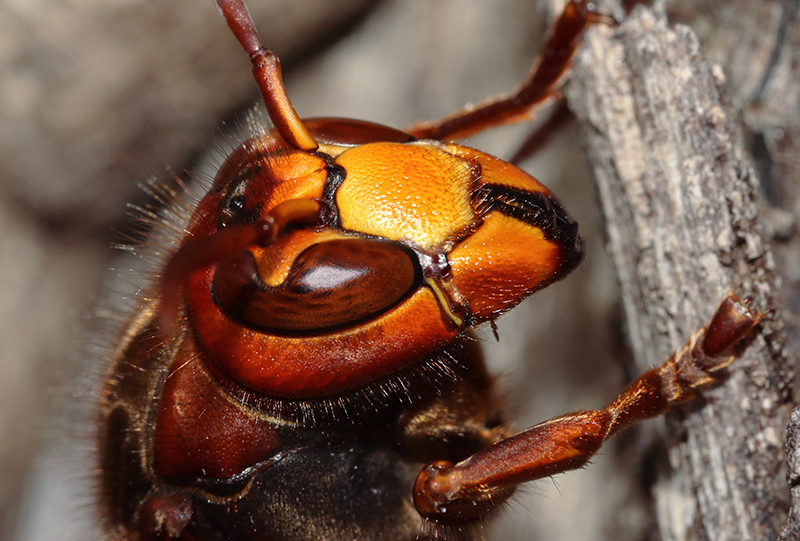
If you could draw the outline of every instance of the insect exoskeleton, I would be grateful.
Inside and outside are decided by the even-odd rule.
[[[186,307],[199,344],[214,366],[248,389],[273,397],[304,399],[332,396],[362,387],[414,365],[443,347],[469,326],[495,318],[536,290],[567,274],[580,261],[583,251],[576,225],[549,191],[525,172],[488,155],[460,145],[415,139],[385,127],[332,119],[305,122],[320,148],[310,151],[281,147],[274,134],[246,142],[227,160],[191,222],[189,234],[192,239],[205,239],[202,249],[218,243],[215,236],[222,233],[226,251],[237,234],[246,238],[234,256],[186,275]],[[264,240],[250,242],[267,230]],[[284,213],[293,215],[280,225]],[[194,258],[187,248],[181,256]]]

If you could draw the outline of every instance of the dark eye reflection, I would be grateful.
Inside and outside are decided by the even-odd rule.
[[[249,225],[255,223],[261,215],[263,206],[262,204],[256,204],[249,208],[247,206],[247,197],[243,194],[237,194],[229,197],[223,208],[223,213],[224,217],[220,220],[219,226],[222,227],[229,225]]]
[[[234,215],[239,215],[243,213],[245,209],[245,205],[246,199],[244,195],[235,195],[229,199],[228,203],[227,208],[230,213]]]

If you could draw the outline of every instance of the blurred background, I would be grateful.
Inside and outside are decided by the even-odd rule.
[[[96,380],[85,375],[102,373],[102,360],[86,349],[93,307],[116,274],[108,269],[133,266],[109,247],[133,228],[126,205],[149,202],[139,185],[151,178],[189,177],[220,136],[228,138],[258,98],[247,60],[210,1],[0,0],[0,225],[0,464],[0,539],[86,539],[91,518],[73,523],[75,505],[86,514],[92,463],[81,456],[91,442],[68,439],[91,420],[91,398]],[[265,44],[282,58],[290,95],[301,116],[331,115],[367,119],[399,127],[444,115],[465,105],[513,89],[529,70],[556,6],[533,0],[508,0],[502,3],[479,0],[341,0],[250,0],[249,5]],[[551,188],[579,222],[591,248],[586,263],[568,279],[536,295],[499,322],[500,343],[495,343],[491,330],[482,329],[492,365],[507,393],[509,413],[520,428],[568,411],[601,406],[629,380],[613,276],[604,255],[596,203],[575,127],[568,124],[544,151],[522,165]],[[638,480],[648,461],[633,430],[606,446],[590,468],[524,487],[487,536],[498,539],[647,539],[650,523],[647,500]],[[508,159],[534,124],[524,124],[473,137],[467,144]],[[675,11],[680,18],[701,22],[713,34],[701,7]],[[62,460],[77,448],[76,459]]]

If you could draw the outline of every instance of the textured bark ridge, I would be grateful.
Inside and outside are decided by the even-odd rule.
[[[789,472],[787,475],[787,480],[791,489],[791,506],[787,523],[781,533],[780,538],[781,541],[790,541],[800,538],[800,408],[796,407],[792,412],[791,417],[786,436],[786,447],[787,461]]]
[[[792,366],[784,348],[785,335],[779,298],[780,282],[759,209],[759,185],[740,134],[739,117],[728,101],[723,72],[704,58],[696,36],[687,26],[668,27],[664,15],[638,6],[619,27],[600,26],[588,32],[565,93],[581,124],[607,225],[608,249],[618,272],[631,349],[639,370],[657,364],[705,321],[728,290],[751,298],[757,310],[772,310],[732,368],[728,382],[704,394],[702,406],[687,408],[670,416],[666,454],[651,489],[662,539],[776,539],[785,523],[789,496],[782,442],[790,408]]]

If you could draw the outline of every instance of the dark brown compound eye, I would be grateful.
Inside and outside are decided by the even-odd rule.
[[[278,335],[299,335],[322,334],[339,330],[370,320],[397,305],[420,287],[422,280],[422,273],[418,259],[414,252],[396,243],[371,239],[356,238],[326,241],[311,246],[300,253],[283,283],[275,288],[265,284],[260,277],[257,262],[249,250],[218,265],[213,282],[213,293],[215,301],[227,314],[238,322],[252,329]]]

